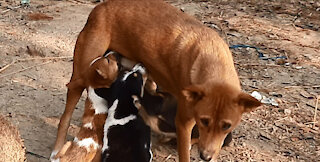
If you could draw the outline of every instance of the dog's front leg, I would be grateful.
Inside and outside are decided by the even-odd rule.
[[[178,106],[177,114],[176,117],[175,121],[176,125],[177,140],[178,146],[179,162],[190,162],[190,155],[191,139],[191,135],[192,129],[195,124],[195,123],[194,119],[189,115],[191,115],[185,107]]]

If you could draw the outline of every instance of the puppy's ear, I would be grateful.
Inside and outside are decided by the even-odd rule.
[[[263,104],[255,98],[250,95],[246,93],[241,92],[238,97],[238,104],[244,107],[244,112],[249,112],[253,110],[257,107]]]
[[[96,71],[98,75],[99,75],[104,79],[108,79],[108,74],[106,73],[107,72],[102,70],[98,68],[97,67]]]
[[[199,86],[196,86],[192,85],[187,87],[183,90],[182,91],[183,96],[185,97],[188,102],[196,102],[200,100],[204,97],[204,93],[203,89]]]
[[[114,61],[117,61],[116,57],[112,54],[110,55],[109,56],[108,54],[107,59]]]
[[[140,110],[142,106],[138,97],[139,96],[133,95],[132,94],[133,102],[133,103],[138,110]]]

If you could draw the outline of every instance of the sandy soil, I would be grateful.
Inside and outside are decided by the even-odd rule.
[[[244,115],[242,123],[234,131],[234,139],[230,147],[223,148],[218,161],[319,161],[320,155],[320,138],[319,121],[320,115],[314,120],[316,104],[316,97],[320,95],[320,4],[319,0],[309,1],[300,1],[294,0],[277,2],[273,1],[267,1],[221,0],[217,1],[195,0],[169,0],[171,4],[194,16],[208,26],[218,31],[230,46],[243,44],[259,48],[259,52],[263,53],[264,59],[260,57],[257,51],[252,48],[238,48],[232,49],[243,89],[249,93],[256,91],[269,98],[274,98],[280,106],[265,105],[250,114]],[[82,0],[65,0],[61,1],[45,0],[38,1],[32,0],[30,7],[18,7],[20,2],[16,0],[0,0],[0,113],[18,127],[26,147],[28,161],[48,161],[55,139],[59,118],[63,111],[65,102],[66,89],[65,85],[70,78],[72,67],[72,54],[77,35],[82,28],[90,11],[97,4]],[[154,161],[177,161],[177,152],[174,144],[160,144],[154,141],[153,145]],[[69,131],[69,140],[73,137],[79,128],[85,94],[73,115],[72,126]],[[199,161],[196,145],[192,148],[192,161]],[[273,59],[282,56],[288,59]]]

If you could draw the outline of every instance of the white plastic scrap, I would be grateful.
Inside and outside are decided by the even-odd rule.
[[[262,95],[258,92],[257,91],[253,91],[251,94],[251,96],[252,96],[258,100],[262,102],[260,103],[267,104],[275,106],[279,106],[279,105],[275,99],[273,98],[267,98],[267,97]]]
[[[251,96],[255,98],[260,101],[262,100],[262,96],[259,92],[255,91],[254,90],[251,94]]]

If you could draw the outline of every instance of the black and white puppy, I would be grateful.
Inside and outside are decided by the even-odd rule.
[[[152,159],[152,154],[150,146],[150,127],[145,124],[143,120],[138,114],[139,104],[139,100],[143,94],[143,90],[145,81],[143,75],[145,75],[145,69],[139,65],[135,65],[131,71],[120,75],[116,81],[107,89],[96,89],[95,93],[106,100],[108,104],[108,116],[105,122],[104,129],[104,133],[102,153],[102,162],[150,162]]]

